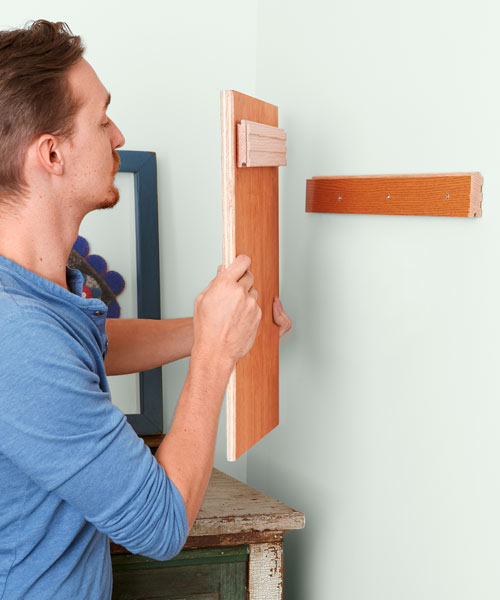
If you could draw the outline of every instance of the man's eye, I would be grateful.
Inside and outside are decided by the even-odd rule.
[[[110,126],[110,122],[108,121],[104,123],[103,122],[103,127],[107,128],[108,127]]]

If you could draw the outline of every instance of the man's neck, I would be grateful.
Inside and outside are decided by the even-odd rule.
[[[80,224],[81,217],[68,218],[70,211],[65,215],[48,210],[46,204],[42,202],[38,205],[30,201],[29,206],[24,204],[20,210],[14,211],[0,207],[0,254],[29,270],[47,279],[64,288],[68,289],[66,278],[66,264],[73,245],[77,237]]]

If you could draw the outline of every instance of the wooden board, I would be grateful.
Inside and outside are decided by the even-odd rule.
[[[279,128],[250,121],[242,120],[241,124],[237,125],[238,148],[237,149],[237,167],[278,166],[286,166],[286,134],[284,130]]]
[[[465,173],[358,176],[332,177],[317,177],[307,180],[306,189],[306,212],[320,212],[343,213],[434,216],[481,217],[482,189],[483,178],[479,172]]]
[[[251,270],[255,278],[254,286],[259,292],[258,301],[263,313],[261,322],[253,348],[236,366],[230,379],[227,392],[227,420],[228,460],[234,461],[275,427],[279,421],[279,331],[272,319],[272,299],[279,294],[278,183],[278,167],[236,167],[237,125],[246,120],[273,126],[278,126],[278,107],[234,91],[224,91],[221,95],[223,229],[223,263],[226,267],[240,254],[247,254],[252,260]]]

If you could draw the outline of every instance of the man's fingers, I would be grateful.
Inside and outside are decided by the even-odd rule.
[[[280,300],[276,297],[273,302],[273,320],[275,324],[279,327],[280,331],[279,335],[281,336],[292,328],[292,321],[285,312],[282,304]]]
[[[256,301],[258,298],[258,291],[254,288],[253,288],[249,291],[249,295],[253,297]]]
[[[226,268],[224,273],[229,277],[235,281],[239,281],[240,279],[246,272],[250,266],[251,260],[248,256],[244,255],[240,255]]]
[[[285,325],[286,322],[286,318],[278,303],[274,301],[273,306],[273,319],[276,325],[281,326]]]
[[[254,278],[252,272],[248,271],[239,279],[238,284],[239,284],[243,286],[248,293],[252,287],[254,282]]]

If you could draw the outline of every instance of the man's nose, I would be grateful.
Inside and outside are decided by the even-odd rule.
[[[125,139],[121,131],[111,119],[109,120],[112,122],[113,128],[113,134],[112,139],[113,149],[116,149],[122,147],[125,143]]]

